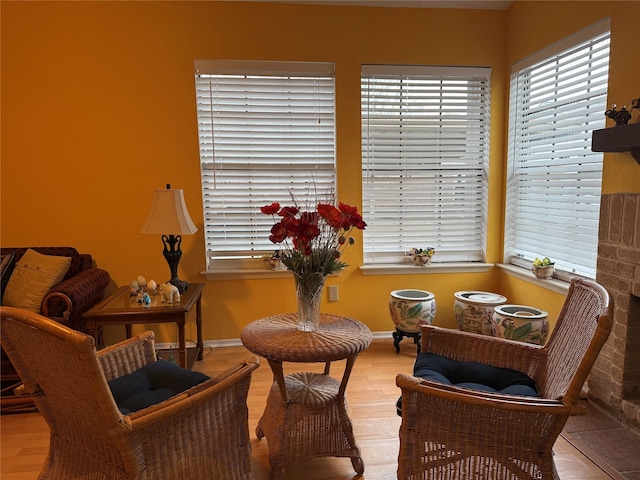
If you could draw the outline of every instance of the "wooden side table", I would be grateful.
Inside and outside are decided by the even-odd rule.
[[[345,391],[352,368],[358,354],[369,346],[372,336],[368,327],[356,320],[334,315],[321,315],[319,330],[315,332],[304,332],[297,329],[297,314],[284,314],[261,319],[253,322],[243,329],[240,339],[248,350],[267,359],[273,372],[275,381],[271,388],[264,413],[255,431],[258,438],[266,437],[269,445],[269,459],[271,467],[270,480],[282,479],[282,469],[290,463],[319,456],[349,457],[356,472],[361,475],[364,471],[360,450],[356,444],[345,398]],[[303,372],[295,373],[285,376],[283,372],[283,362],[326,363],[323,374]],[[329,375],[331,362],[346,359],[345,371],[340,382]]]
[[[161,323],[176,323],[178,330],[178,349],[179,363],[182,367],[187,368],[187,359],[185,333],[185,325],[188,314],[195,305],[196,309],[197,349],[197,360],[202,360],[203,346],[202,329],[201,299],[204,283],[191,283],[181,296],[180,303],[175,305],[161,303],[160,295],[153,296],[150,307],[145,307],[138,303],[134,297],[129,297],[129,286],[124,286],[83,314],[84,324],[88,334],[92,335],[97,343],[100,328],[105,325],[125,325],[127,338],[131,336],[131,325],[136,324]]]

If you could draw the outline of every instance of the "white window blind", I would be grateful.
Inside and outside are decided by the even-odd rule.
[[[591,152],[592,129],[604,128],[608,79],[609,39],[608,22],[604,22],[560,43],[515,66],[511,77],[505,244],[506,261],[523,266],[529,266],[534,258],[547,256],[556,262],[556,270],[595,278],[603,154]]]
[[[335,188],[335,94],[333,64],[322,63],[225,61],[196,60],[195,80],[207,257],[212,269],[212,261],[247,259],[278,248],[268,239],[274,220],[260,212],[260,207],[277,201],[286,206],[292,204],[291,194],[304,205],[316,203],[316,195],[322,197]]]
[[[364,234],[365,263],[399,263],[408,249],[434,247],[438,251],[433,261],[484,261],[486,228],[490,102],[490,68],[363,65],[361,86],[362,128],[363,215],[368,224]]]

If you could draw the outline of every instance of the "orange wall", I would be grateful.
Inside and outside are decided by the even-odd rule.
[[[637,3],[570,2],[553,10],[561,16],[556,25],[546,23],[548,2],[516,2],[509,11],[402,9],[218,2],[4,2],[0,3],[2,70],[2,158],[0,240],[3,246],[40,245],[71,245],[94,256],[98,266],[109,271],[113,279],[110,291],[140,275],[162,281],[169,277],[159,238],[138,233],[149,209],[153,190],[169,183],[184,190],[186,201],[199,232],[183,239],[179,277],[192,282],[206,282],[200,273],[205,267],[204,241],[194,89],[193,62],[196,58],[268,60],[330,61],[336,64],[338,192],[360,205],[360,64],[377,63],[491,66],[492,70],[492,107],[488,262],[501,261],[501,242],[508,64],[596,20],[609,11],[615,15],[611,71],[629,63],[632,52],[622,52],[633,40],[632,18],[637,18]],[[386,303],[389,291],[399,288],[420,288],[434,292],[438,301],[437,324],[453,327],[453,292],[464,289],[494,290],[511,287],[494,268],[485,274],[444,274],[363,276],[357,266],[363,261],[359,244],[347,250],[345,261],[353,266],[327,282],[340,285],[340,302],[323,304],[322,311],[357,317],[375,331],[392,330]],[[207,281],[203,301],[205,339],[237,338],[244,324],[266,315],[295,310],[293,280]],[[627,165],[627,154],[617,154],[605,172],[608,190],[638,188],[640,168]],[[629,84],[636,75],[612,84],[612,92],[625,99],[638,97]],[[154,325],[161,341],[175,341],[174,328]],[[187,338],[195,339],[195,327],[190,323]]]
[[[587,1],[583,2],[565,1],[551,1],[534,2],[519,0],[508,10],[506,63],[508,71],[513,63],[532,54],[557,41],[608,17],[611,17],[611,40],[608,105],[617,104],[619,109],[623,104],[629,108],[631,100],[640,97],[640,62],[638,62],[638,48],[640,44],[638,37],[638,18],[640,18],[640,1]],[[640,169],[638,164],[629,153],[609,153],[605,155],[603,175],[603,193],[632,192],[640,192]],[[612,120],[607,120],[607,126],[613,126]],[[633,115],[638,119],[637,109]]]

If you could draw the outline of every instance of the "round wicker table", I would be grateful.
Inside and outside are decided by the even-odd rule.
[[[356,472],[362,475],[364,467],[359,449],[356,445],[345,396],[345,391],[352,368],[358,354],[369,346],[372,336],[368,327],[356,320],[340,316],[322,314],[318,331],[306,332],[297,330],[297,314],[282,314],[254,321],[242,330],[241,340],[248,350],[267,359],[274,375],[274,383],[271,388],[264,413],[255,431],[258,438],[266,437],[269,445],[269,458],[271,469],[270,480],[282,479],[282,468],[294,462],[320,456],[349,457]],[[283,372],[283,362],[325,363],[324,373],[297,372],[285,376]],[[329,375],[331,362],[346,359],[345,371],[340,382]]]

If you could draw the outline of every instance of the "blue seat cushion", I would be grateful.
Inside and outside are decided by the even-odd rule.
[[[118,407],[123,414],[128,414],[161,402],[211,378],[202,373],[185,369],[171,362],[159,360],[148,364],[130,374],[124,375],[108,382],[111,392]]]
[[[521,372],[512,369],[495,367],[481,363],[456,361],[446,357],[430,353],[421,352],[418,356],[414,365],[414,376],[445,384],[481,391],[532,397],[539,397],[535,382],[528,376]],[[401,416],[401,397],[397,403],[397,411]]]

